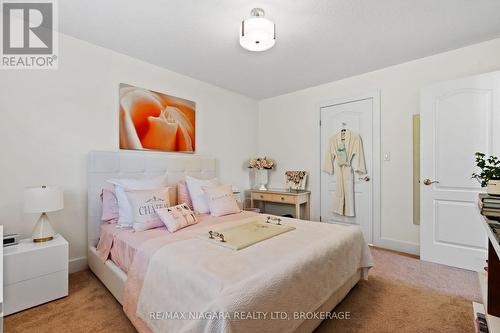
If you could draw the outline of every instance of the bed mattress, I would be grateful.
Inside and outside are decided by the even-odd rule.
[[[297,312],[328,311],[338,303],[361,277],[366,278],[368,270],[373,264],[368,248],[359,227],[318,223],[284,218],[283,224],[293,226],[295,230],[253,245],[240,251],[235,251],[211,244],[198,236],[209,231],[228,228],[249,222],[256,217],[266,217],[249,211],[221,217],[198,215],[199,223],[170,234],[164,227],[139,233],[110,224],[102,224],[99,243],[95,252],[104,265],[111,261],[127,274],[117,294],[122,302],[126,314],[139,332],[181,331],[188,327],[198,326],[194,331],[228,331],[228,327],[235,332],[260,331],[264,330],[276,332],[306,332],[316,327],[319,321],[305,321],[301,319],[286,321],[244,321],[225,318],[210,321],[196,320],[185,323],[181,321],[152,321],[148,314],[158,311],[193,311],[197,313],[248,313],[256,311],[271,313],[277,309],[292,314]],[[224,288],[212,288],[217,285]],[[163,288],[165,284],[172,287]],[[180,304],[174,303],[182,299]],[[216,264],[223,261],[224,265]]]
[[[97,253],[100,259],[104,261],[108,259],[112,260],[118,267],[126,273],[128,273],[130,267],[138,250],[142,245],[155,238],[171,235],[165,227],[152,229],[140,232],[136,232],[130,228],[121,228],[116,225],[118,224],[103,223],[100,228],[100,235],[99,242],[97,246]],[[259,215],[253,212],[244,211],[238,214],[234,214],[223,217],[213,217],[208,214],[201,214],[197,215],[198,225],[207,225],[224,222],[227,220],[233,220],[235,217],[242,218]],[[176,234],[185,232],[189,227],[176,231]]]

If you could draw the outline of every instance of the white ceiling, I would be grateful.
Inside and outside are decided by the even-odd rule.
[[[500,0],[283,0],[279,1],[219,0],[105,0],[59,0],[60,30],[64,33],[251,97],[259,99],[274,96],[377,69],[498,37],[500,36]],[[254,7],[262,7],[277,26],[277,42],[274,48],[262,53],[252,53],[241,48],[238,41],[239,24]]]

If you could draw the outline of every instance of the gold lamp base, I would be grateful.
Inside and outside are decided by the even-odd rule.
[[[52,240],[54,237],[55,233],[50,224],[48,217],[46,213],[42,213],[42,214],[38,220],[33,231],[32,236],[33,242],[38,243],[40,243]]]
[[[52,236],[48,237],[42,238],[33,239],[33,242],[36,243],[42,243],[48,241],[53,240],[54,237]]]

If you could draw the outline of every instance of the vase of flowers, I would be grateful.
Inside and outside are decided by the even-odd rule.
[[[256,158],[250,159],[248,167],[255,172],[255,180],[259,187],[257,188],[260,190],[267,190],[268,176],[268,171],[275,168],[275,162],[271,159],[266,157],[260,158]]]
[[[481,173],[473,173],[472,177],[480,182],[481,186],[487,188],[487,193],[491,195],[495,195],[500,196],[500,159],[495,156],[490,156],[486,158],[486,154],[479,152],[475,153],[476,159],[475,161],[477,166],[481,169]]]

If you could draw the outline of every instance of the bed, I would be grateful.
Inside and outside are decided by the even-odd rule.
[[[88,162],[88,266],[122,305],[127,316],[140,332],[181,331],[228,332],[262,331],[275,332],[312,332],[325,316],[311,318],[308,313],[326,313],[332,310],[362,278],[366,278],[368,270],[372,265],[371,255],[358,227],[335,225],[284,218],[283,223],[293,226],[296,230],[253,245],[243,250],[235,251],[213,246],[199,237],[213,226],[232,226],[263,218],[262,214],[247,212],[216,218],[205,215],[200,217],[200,223],[172,234],[162,228],[136,233],[107,224],[102,225],[100,220],[101,210],[100,192],[109,178],[144,178],[167,174],[169,184],[175,184],[187,175],[207,179],[217,176],[215,159],[189,155],[180,156],[161,153],[120,151],[116,152],[90,152]],[[172,313],[164,309],[178,309],[181,314],[189,311],[190,319],[154,317]],[[271,318],[272,312],[288,314],[287,320]],[[267,313],[269,317],[258,317],[256,321],[255,313]],[[211,313],[210,321],[204,317],[203,313]],[[109,242],[104,242],[101,238],[107,238]]]

